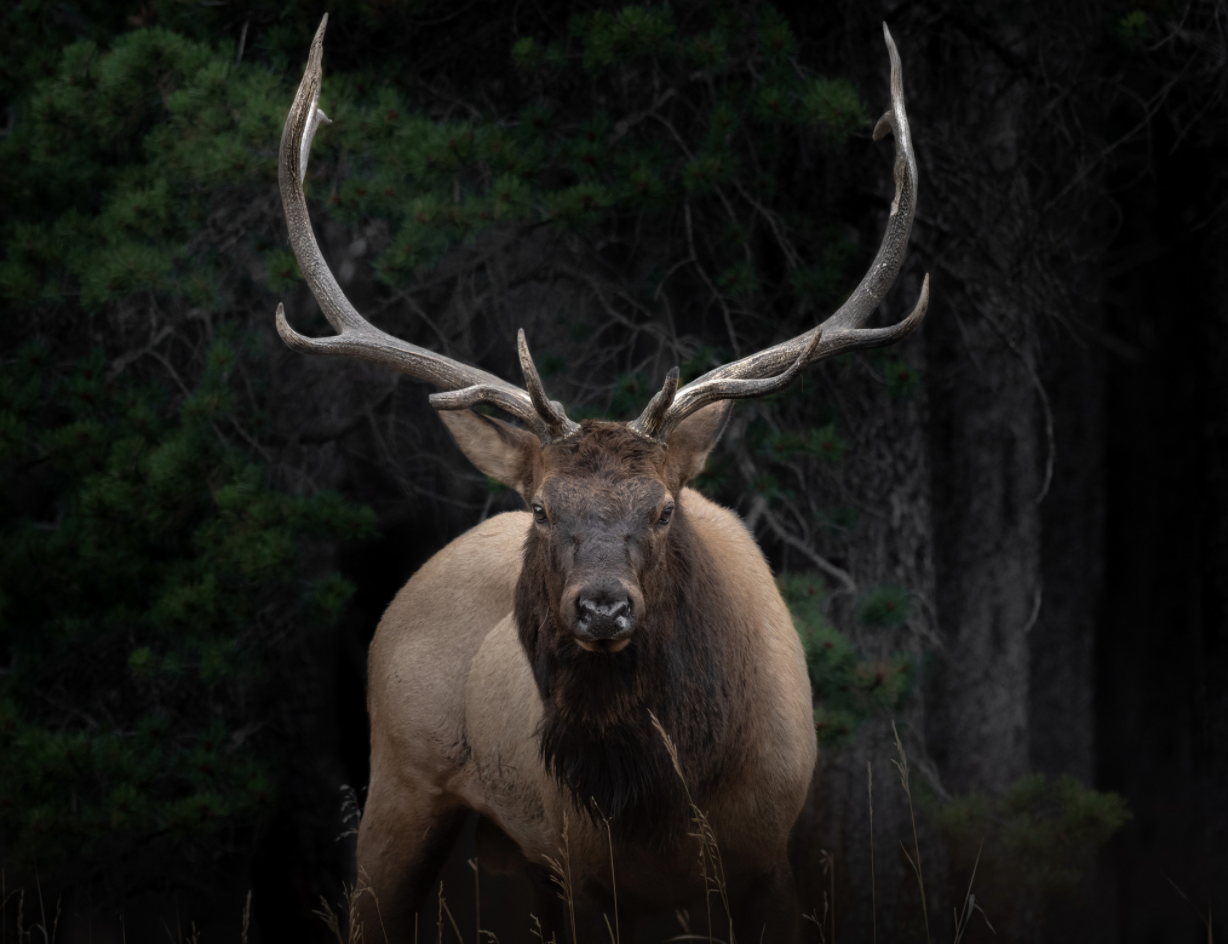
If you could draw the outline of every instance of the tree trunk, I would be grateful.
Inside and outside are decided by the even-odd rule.
[[[948,65],[914,82],[920,157],[928,169],[920,238],[934,273],[935,309],[926,332],[931,418],[930,432],[937,615],[943,649],[927,684],[929,744],[951,790],[1000,789],[1029,772],[1029,633],[1037,621],[1041,589],[1041,529],[1039,512],[1046,447],[1036,371],[1038,286],[1025,285],[1036,212],[1023,170],[1025,96],[1016,75],[999,60],[948,30],[913,55],[943,56]],[[975,97],[953,93],[970,86],[984,91]],[[1023,42],[1007,36],[1002,45]]]
[[[1228,270],[1223,263],[1228,257],[1228,230],[1221,212],[1217,227],[1206,241],[1202,262],[1205,271],[1215,274],[1210,281],[1211,297],[1198,346],[1205,356],[1200,372],[1205,384],[1203,392],[1203,492],[1207,500],[1202,541],[1202,652],[1195,754],[1201,785],[1200,811],[1202,851],[1205,861],[1208,914],[1228,914],[1228,752],[1225,748],[1228,743]],[[1228,174],[1219,173],[1216,189],[1218,196],[1212,205],[1223,207],[1228,199]],[[1227,136],[1221,133],[1218,142],[1223,145]],[[1212,152],[1222,154],[1222,147]]]
[[[1087,785],[1094,783],[1094,640],[1103,605],[1105,356],[1101,336],[1098,286],[1085,293],[1089,299],[1088,324],[1078,326],[1076,336],[1059,324],[1052,326],[1045,341],[1041,377],[1051,406],[1055,448],[1051,484],[1041,508],[1042,542],[1042,595],[1038,617],[1029,637],[1031,670],[1030,691],[1030,759],[1033,770],[1052,776],[1070,773]]]

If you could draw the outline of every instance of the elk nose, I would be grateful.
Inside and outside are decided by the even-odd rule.
[[[625,596],[612,596],[603,594],[583,597],[577,601],[577,617],[575,627],[576,638],[582,647],[591,651],[618,651],[627,644],[635,623],[629,599]]]

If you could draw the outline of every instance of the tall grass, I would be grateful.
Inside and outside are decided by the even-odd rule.
[[[692,932],[689,914],[680,908],[675,914],[684,933],[670,940],[706,940],[711,944],[736,944],[729,892],[720,848],[713,828],[705,812],[698,807],[689,787],[675,743],[654,713],[649,715],[683,788],[691,820],[691,837],[698,841],[698,870],[703,883],[708,930],[704,936]],[[53,916],[50,921],[37,871],[34,890],[39,920],[32,921],[25,908],[26,888],[7,889],[7,872],[0,868],[0,944],[8,944],[8,908],[16,904],[15,944],[55,944],[63,899],[57,897]],[[384,944],[389,944],[376,894],[365,871],[360,871],[359,880],[352,886],[344,886],[339,912],[323,896],[314,912],[338,944],[365,944],[358,906],[363,894],[372,896]],[[909,760],[894,720],[892,726],[896,756],[892,761],[908,804],[913,847],[910,851],[902,840],[899,845],[918,882],[926,942],[932,939]],[[578,944],[576,872],[572,856],[569,817],[565,814],[557,858],[547,857],[551,878],[565,907],[570,944]],[[823,890],[823,912],[801,916],[817,927],[821,942],[836,944],[836,859],[826,850],[820,850],[819,859],[828,887]],[[973,891],[985,842],[980,840],[963,901],[952,909],[954,928],[952,944],[963,944],[976,914],[993,934],[997,933]],[[592,800],[597,817],[607,833],[614,917],[603,915],[611,944],[621,944],[615,857],[611,823]],[[877,942],[877,891],[872,762],[867,759],[867,792],[869,823],[872,940]],[[480,868],[477,857],[467,861],[474,874],[474,944],[499,944],[495,934],[482,928]],[[460,944],[468,944],[446,900],[442,881],[438,886],[436,944],[443,944],[446,923]],[[1205,915],[1170,877],[1162,876],[1194,911],[1205,928],[1207,944],[1213,944],[1213,918],[1209,906]],[[713,898],[723,907],[729,925],[726,943],[713,936]],[[248,891],[241,916],[241,944],[248,944],[251,931],[252,892]],[[173,944],[199,944],[200,935],[194,923],[190,923],[188,936],[166,930]],[[559,944],[553,935],[547,942],[540,920],[533,915],[530,933],[545,944]],[[413,941],[419,944],[419,915],[415,915]],[[126,942],[126,926],[121,933]]]
[[[612,896],[613,900],[614,920],[613,926],[611,929],[608,915],[604,915],[611,939],[611,944],[621,944],[619,923],[617,885],[611,825],[608,818],[598,805],[595,797],[590,797],[590,803],[605,827],[610,860]]]
[[[901,849],[917,877],[920,892],[927,944],[931,939],[928,917],[928,909],[922,869],[913,799],[910,784],[910,770],[906,754],[893,718],[892,728],[899,759],[891,761],[898,770],[902,787],[907,796],[914,843],[914,857],[910,855],[901,840]]]
[[[695,831],[691,835],[700,841],[700,865],[705,888],[705,902],[710,902],[714,889],[719,896],[728,920],[728,944],[736,944],[731,911],[722,859],[714,832],[706,815],[695,803],[682,769],[676,747],[656,716],[650,711],[651,721],[662,740],[678,777],[682,784],[692,815],[692,821]],[[711,910],[709,905],[708,913],[709,942],[712,944],[711,929]]]
[[[877,938],[877,915],[875,861],[873,815],[872,778],[872,763],[867,759],[867,784],[868,782],[870,860],[871,866],[872,918],[873,940],[876,944]]]
[[[1181,898],[1186,901],[1207,930],[1207,944],[1213,944],[1213,923],[1212,910],[1209,892],[1207,911],[1205,915],[1199,910],[1181,888],[1166,874],[1161,871],[1160,873]]]
[[[985,912],[976,902],[972,889],[983,846],[983,839],[981,844],[978,848],[977,856],[973,867],[963,906],[959,912],[953,909],[955,920],[954,944],[960,944],[974,913],[979,910],[991,932],[996,933]]]
[[[559,887],[559,897],[567,904],[572,944],[579,944],[576,932],[575,911],[575,898],[571,864],[569,833],[569,823],[567,812],[564,810],[563,821],[562,844],[559,848],[560,858],[545,857],[552,873],[551,878]]]

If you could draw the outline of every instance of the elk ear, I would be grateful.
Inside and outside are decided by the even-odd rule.
[[[676,492],[688,483],[702,471],[708,455],[723,434],[732,410],[733,401],[727,400],[714,403],[699,410],[681,422],[669,436],[666,454],[666,471],[671,490]]]
[[[521,494],[527,500],[527,492],[531,487],[536,467],[540,460],[541,443],[537,436],[500,420],[478,414],[468,409],[458,410],[440,410],[438,413],[462,451],[478,470]]]

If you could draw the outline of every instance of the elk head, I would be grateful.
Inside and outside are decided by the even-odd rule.
[[[678,498],[720,436],[732,400],[766,395],[786,387],[808,365],[843,351],[887,345],[905,337],[922,322],[928,303],[928,275],[912,314],[893,327],[863,327],[899,272],[914,216],[917,173],[904,104],[899,55],[884,24],[884,34],[891,61],[892,104],[873,130],[876,140],[891,132],[895,141],[895,195],[883,241],[866,276],[838,311],[804,334],[713,370],[681,387],[676,367],[639,417],[628,424],[569,420],[561,404],[548,398],[521,330],[517,341],[524,387],[384,333],[367,322],[349,303],[322,257],[314,236],[302,188],[311,142],[320,123],[329,121],[318,107],[325,17],[312,44],[308,65],[283,131],[279,156],[279,180],[292,246],[308,284],[337,336],[310,340],[291,329],[279,304],[275,323],[282,338],[294,349],[311,353],[343,354],[378,362],[442,388],[429,399],[475,467],[519,492],[533,513],[516,607],[521,636],[546,700],[560,665],[630,663],[661,643],[669,628],[661,615],[674,605],[665,592],[685,558],[686,522]],[[475,413],[470,408],[481,403],[497,407],[522,422],[523,428]],[[574,696],[583,705],[584,690]]]

